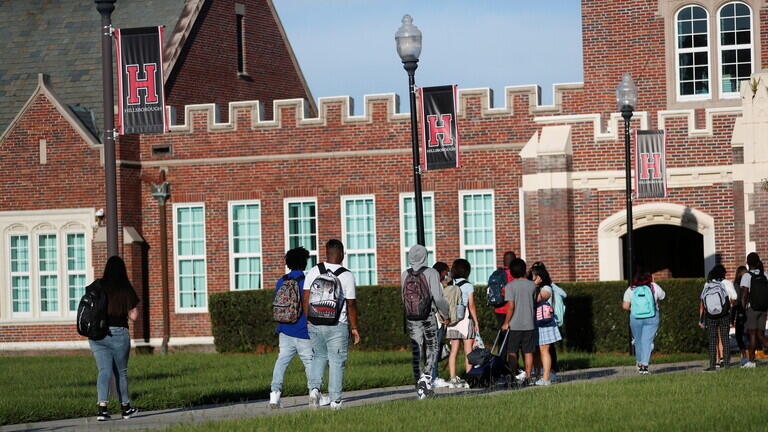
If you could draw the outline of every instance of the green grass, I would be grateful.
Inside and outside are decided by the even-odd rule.
[[[187,425],[169,429],[173,431],[248,431],[305,430],[338,432],[356,430],[399,431],[488,431],[511,430],[534,431],[713,431],[718,430],[741,431],[765,430],[768,384],[768,368],[745,370],[733,369],[714,373],[695,372],[663,375],[639,376],[625,379],[557,385],[550,387],[481,395],[436,398],[424,401],[406,400],[345,409],[335,412],[324,410],[285,414],[246,420],[209,423],[193,427]]]
[[[176,353],[168,356],[133,355],[129,363],[129,388],[133,403],[144,410],[149,410],[244,401],[268,398],[272,370],[276,355]],[[96,399],[96,364],[91,356],[0,357],[0,424],[9,424],[93,415]],[[351,352],[344,382],[345,390],[362,389],[411,384],[410,352]],[[565,370],[618,365],[633,365],[634,359],[624,354],[598,354],[562,353],[560,357],[561,368]],[[306,394],[304,370],[298,359],[294,359],[286,374],[283,392],[285,396]],[[654,358],[655,363],[703,359],[700,354],[677,354]]]

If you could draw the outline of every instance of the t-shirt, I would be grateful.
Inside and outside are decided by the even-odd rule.
[[[733,284],[733,282],[727,279],[725,279],[721,281],[722,283],[727,296],[728,296],[730,301],[736,301],[738,297],[738,294]]]
[[[339,320],[339,323],[347,323],[347,309],[345,300],[352,300],[356,299],[356,286],[354,276],[351,271],[347,271],[338,276],[342,286],[341,299],[343,304]],[[316,266],[310,269],[305,278],[305,285],[309,290],[315,278],[319,277],[319,268]],[[339,269],[341,265],[324,262],[326,270],[334,272]]]
[[[752,274],[758,275],[761,271],[759,269],[755,269],[747,272],[742,276],[740,283],[740,287],[745,287],[749,290],[751,287],[751,282]],[[748,308],[751,306],[748,302],[747,306]]]
[[[505,285],[505,300],[509,301],[513,301],[515,305],[512,317],[509,323],[509,330],[521,331],[530,330],[535,329],[535,300],[536,288],[534,283],[527,279],[516,279]]]
[[[504,305],[501,306],[494,309],[495,313],[505,314],[508,310],[509,306],[509,304],[505,302]],[[501,267],[501,269],[505,270],[505,271],[507,278],[507,283],[512,282],[513,278],[509,269],[509,268],[505,267]],[[502,294],[505,298],[506,299],[505,291],[505,287],[503,287],[502,290]]]
[[[474,286],[468,280],[466,284],[458,285],[463,281],[467,280],[463,278],[458,278],[453,281],[460,288],[462,295],[462,304],[467,307],[469,306],[469,294],[474,293]]]
[[[654,294],[656,309],[659,310],[659,305],[658,301],[664,299],[666,295],[664,290],[660,286],[654,282],[651,283],[652,290]],[[623,298],[623,302],[631,303],[632,295],[632,287],[629,287],[625,292]]]
[[[307,320],[306,316],[303,312],[303,306],[301,307],[299,319],[293,324],[282,323],[277,326],[277,332],[300,339],[309,339],[309,336],[307,328]],[[303,290],[304,282],[304,273],[299,270],[294,270],[287,274],[288,278],[298,279],[299,295],[300,301],[303,302],[304,288]],[[285,277],[282,277],[277,281],[275,291],[280,288]]]

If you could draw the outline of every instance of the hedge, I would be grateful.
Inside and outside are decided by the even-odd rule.
[[[622,281],[603,282],[564,283],[560,285],[568,292],[561,348],[572,351],[597,352],[620,352],[628,350],[628,313],[620,307],[625,285]],[[216,349],[220,352],[257,352],[275,350],[279,345],[271,315],[272,290],[211,293],[209,309]],[[699,297],[703,284],[702,279],[678,279],[658,282],[667,292],[667,298],[661,302],[661,326],[655,340],[655,350],[664,353],[687,352],[702,352],[706,350],[706,334],[697,326]],[[409,342],[404,332],[402,305],[398,287],[390,286],[358,287],[359,328],[362,342],[354,349],[371,350],[406,349]],[[475,296],[482,334],[485,341],[491,343],[498,327],[492,309],[485,305],[486,297],[484,287],[477,287]]]

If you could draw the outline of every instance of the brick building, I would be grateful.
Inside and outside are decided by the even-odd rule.
[[[448,261],[460,256],[470,259],[474,281],[484,281],[507,249],[548,264],[556,280],[622,279],[622,242],[625,235],[623,138],[613,90],[624,72],[631,72],[640,91],[632,128],[666,130],[669,197],[635,200],[634,217],[638,260],[644,267],[677,277],[701,275],[717,261],[733,269],[750,250],[765,252],[768,238],[761,211],[768,203],[763,177],[768,177],[768,73],[759,73],[768,56],[768,7],[765,0],[701,1],[661,0],[629,3],[604,0],[582,0],[584,82],[554,85],[553,105],[541,105],[538,86],[505,87],[504,107],[493,107],[489,89],[460,89],[458,99],[463,168],[424,173],[427,244],[433,258]],[[167,220],[172,299],[171,344],[211,342],[206,295],[231,290],[269,288],[283,272],[282,257],[287,248],[303,244],[316,258],[327,238],[341,238],[347,246],[347,264],[361,284],[393,284],[404,266],[404,250],[414,242],[415,219],[410,171],[410,115],[401,112],[395,95],[366,96],[361,114],[354,115],[349,97],[319,98],[316,111],[298,72],[300,95],[278,100],[211,95],[212,102],[228,102],[226,116],[219,116],[214,104],[187,104],[167,135],[120,137],[117,148],[121,249],[143,301],[142,319],[133,331],[137,343],[158,344],[162,326],[158,207],[149,190],[163,171],[171,185]],[[43,80],[0,139],[3,163],[16,168],[0,182],[4,190],[0,213],[0,348],[78,346],[70,316],[63,312],[52,318],[45,309],[47,297],[55,296],[63,307],[77,296],[66,283],[79,273],[86,281],[99,273],[104,257],[102,228],[95,214],[104,201],[99,161],[100,144],[85,139],[82,125],[73,120]],[[200,103],[198,90],[183,69],[166,82],[172,104],[175,92]],[[187,36],[188,56],[207,45],[194,43],[205,34],[205,26]],[[87,265],[80,273],[70,271],[70,250],[82,254]],[[26,296],[29,313],[17,313],[21,293]],[[58,267],[44,259],[51,250],[59,255]],[[298,70],[287,47],[283,64]]]

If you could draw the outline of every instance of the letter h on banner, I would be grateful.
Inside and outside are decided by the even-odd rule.
[[[640,172],[639,174],[641,179],[647,179],[651,178],[650,172],[653,172],[652,178],[657,179],[662,178],[661,159],[662,155],[659,153],[640,153]],[[650,161],[651,157],[654,158],[652,162]]]
[[[126,65],[126,72],[128,80],[128,90],[127,105],[136,105],[141,103],[139,95],[139,90],[144,90],[145,100],[145,104],[156,104],[159,100],[156,89],[156,77],[157,65],[154,63],[148,63],[144,65],[143,71],[144,79],[138,79],[139,65],[134,64]]]
[[[438,134],[442,136],[442,145],[452,145],[453,141],[452,128],[451,129],[452,115],[450,114],[442,114],[439,116],[443,126],[437,126],[438,119],[438,115],[427,115],[429,137],[428,144],[431,148],[440,145],[437,138]]]

